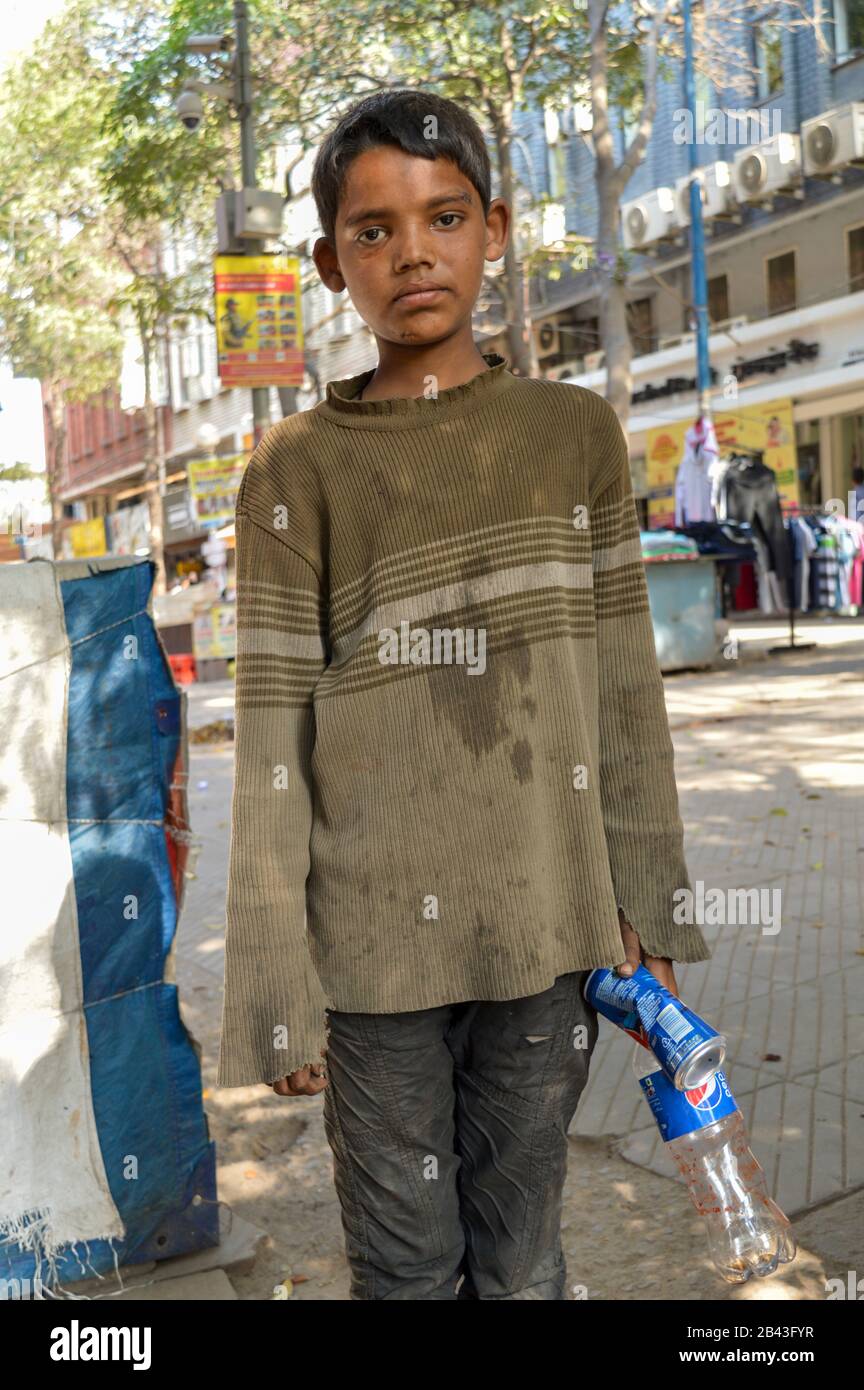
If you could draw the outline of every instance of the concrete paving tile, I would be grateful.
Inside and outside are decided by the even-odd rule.
[[[864,1108],[864,1054],[860,1054],[816,1071],[800,1075],[795,1078],[799,1084],[810,1086],[858,1103]]]
[[[814,1205],[864,1186],[864,1115],[858,1102],[844,1102],[840,1097],[791,1082],[780,1082],[754,1090],[735,1092],[750,1138],[751,1149],[765,1172],[769,1192],[790,1218]],[[616,1145],[616,1151],[631,1162],[681,1182],[655,1125],[640,1127]]]

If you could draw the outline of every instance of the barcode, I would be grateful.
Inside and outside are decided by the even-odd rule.
[[[658,1024],[668,1032],[675,1043],[679,1042],[692,1030],[692,1026],[685,1016],[681,1014],[674,1004],[668,1004],[660,1013],[657,1018]]]

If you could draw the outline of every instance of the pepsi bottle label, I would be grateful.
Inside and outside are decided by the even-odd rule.
[[[702,1085],[687,1091],[678,1090],[663,1071],[659,1070],[643,1078],[639,1082],[663,1138],[667,1143],[710,1125],[728,1116],[738,1109],[725,1075],[722,1071],[716,1072]]]

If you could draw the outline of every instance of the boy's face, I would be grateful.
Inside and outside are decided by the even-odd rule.
[[[319,237],[312,254],[323,283],[334,293],[347,288],[354,307],[379,340],[406,346],[421,346],[447,339],[470,322],[483,277],[484,261],[498,261],[505,251],[510,211],[502,199],[494,199],[484,219],[479,192],[449,159],[413,157],[395,146],[379,146],[358,156],[350,165],[337,214],[334,245]],[[404,294],[408,287],[420,283],[438,287],[415,294]]]

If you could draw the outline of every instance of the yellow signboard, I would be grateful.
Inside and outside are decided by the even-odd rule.
[[[304,373],[300,265],[299,258],[283,255],[218,256],[215,261],[216,320],[219,373],[223,386],[297,386],[302,384]]]
[[[196,660],[227,658],[233,658],[236,654],[236,605],[232,604],[218,604],[195,614],[193,628],[193,643]]]
[[[236,500],[246,461],[242,454],[227,457],[193,460],[187,464],[187,470],[190,502],[198,523],[203,527],[215,527],[224,525],[234,520]]]
[[[774,470],[781,506],[798,502],[797,471],[794,424],[791,399],[785,398],[737,410],[717,410],[713,417],[721,457],[735,446],[762,451],[765,464]],[[649,529],[674,526],[674,488],[677,469],[683,455],[686,432],[695,421],[688,418],[648,431],[646,457]]]
[[[75,523],[69,528],[68,535],[73,557],[80,558],[103,555],[107,553],[105,522],[104,517],[98,517],[86,521]]]

